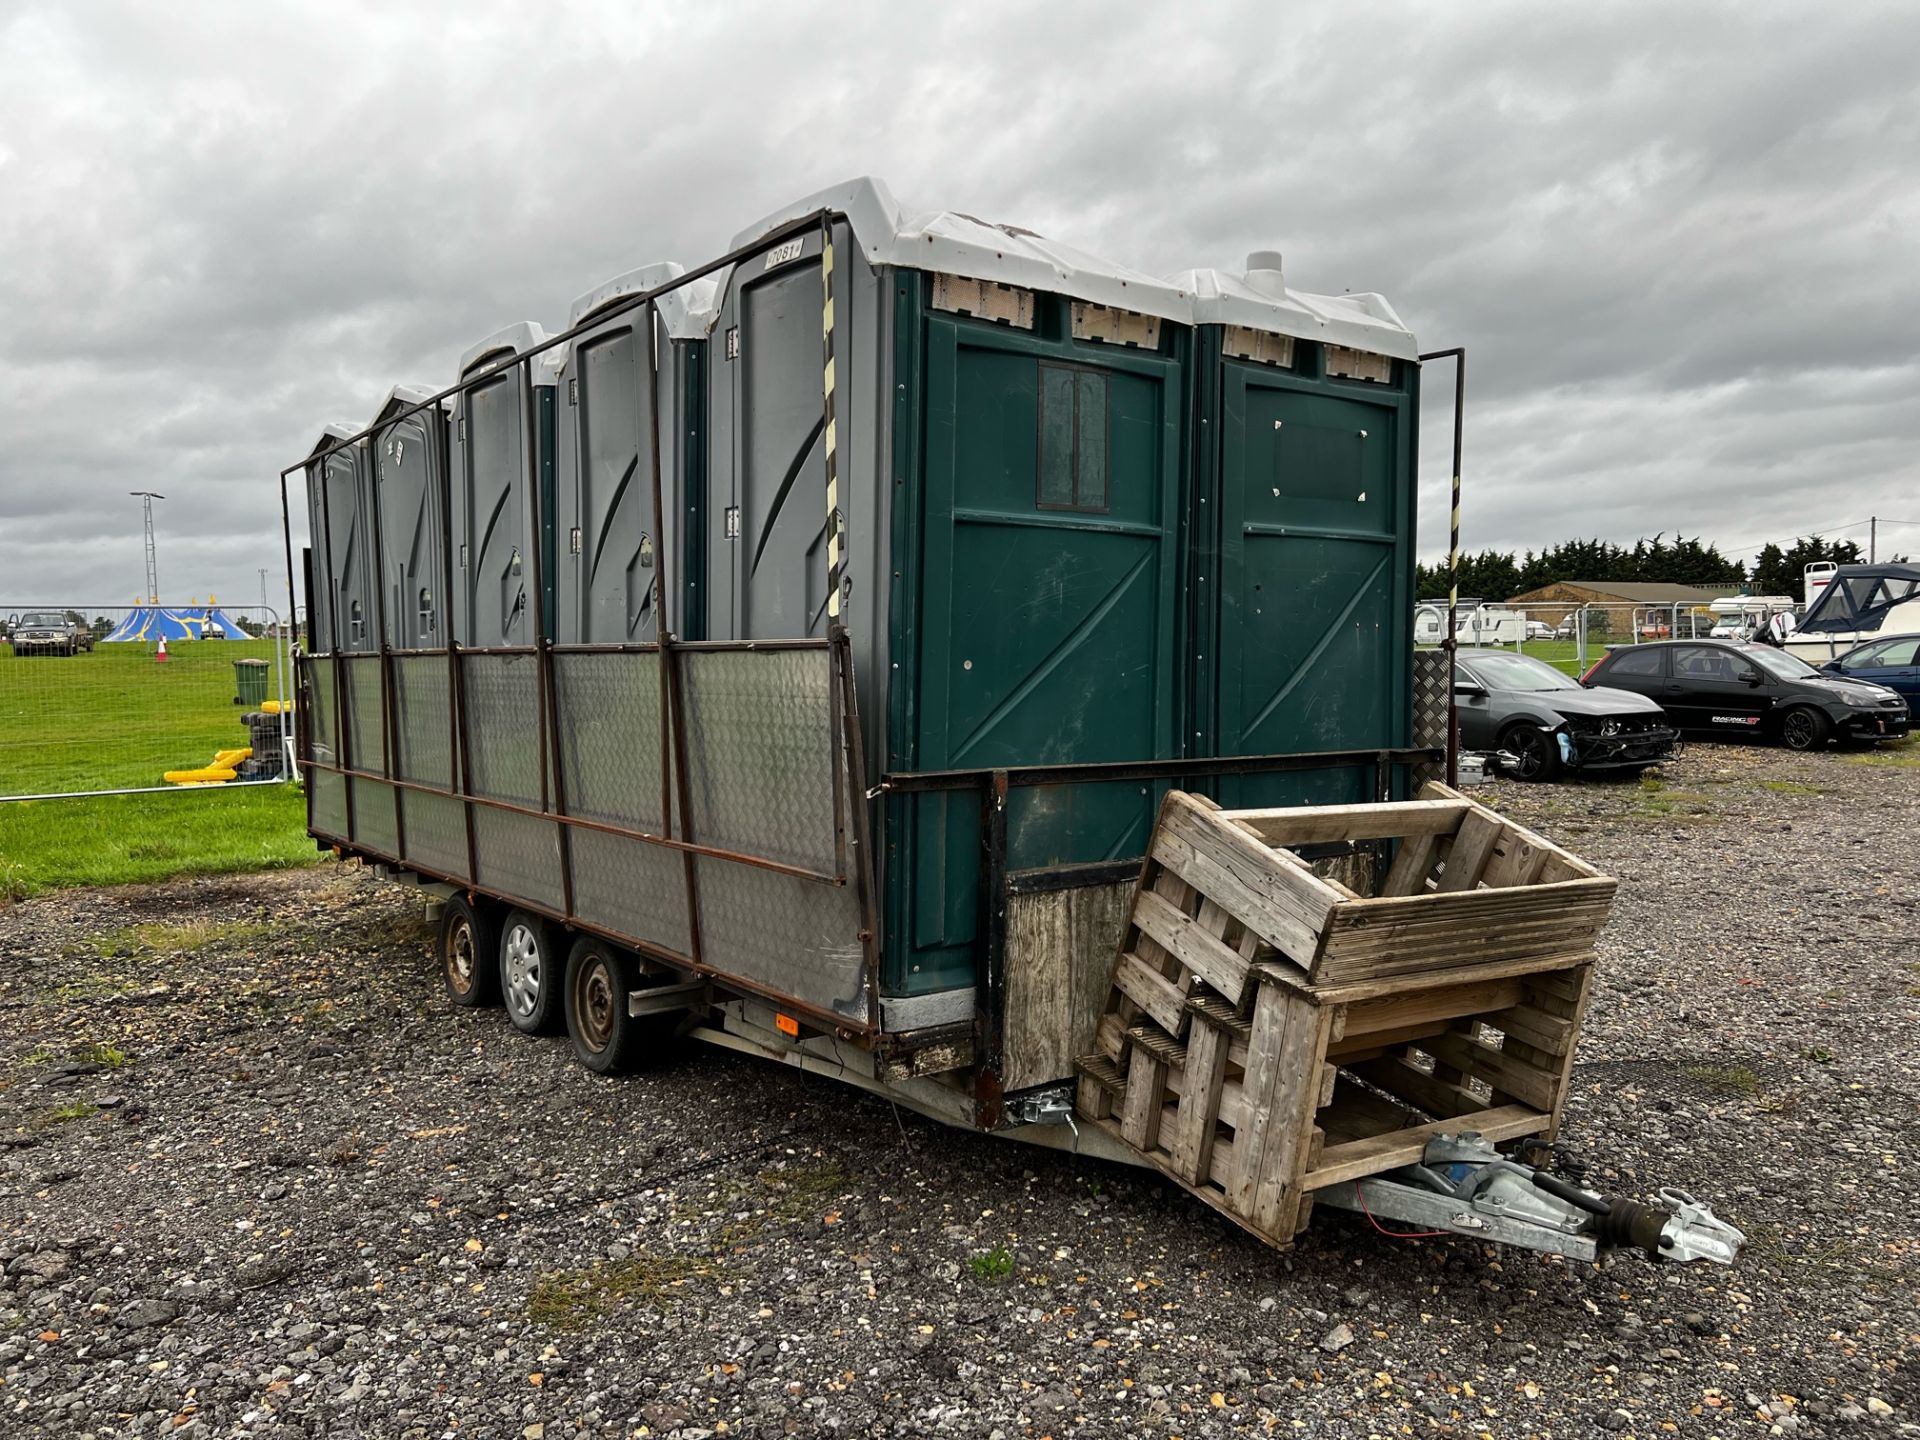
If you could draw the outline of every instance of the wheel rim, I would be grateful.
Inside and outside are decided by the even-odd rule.
[[[530,1018],[538,1007],[541,992],[542,966],[538,939],[527,925],[517,923],[510,927],[504,940],[505,970],[504,978],[507,1002],[514,1015],[522,1019]]]
[[[1521,778],[1532,779],[1544,771],[1546,764],[1545,737],[1537,732],[1532,733],[1521,731],[1513,737],[1515,753],[1519,761],[1518,772]]]
[[[445,965],[448,983],[457,994],[464,996],[472,992],[475,981],[476,969],[472,926],[462,918],[456,921],[449,931]]]
[[[611,1042],[616,1016],[617,995],[609,969],[603,957],[595,955],[588,958],[581,965],[576,983],[576,1018],[580,1041],[589,1050],[597,1053],[606,1049]]]
[[[1811,716],[1802,711],[1793,713],[1787,716],[1784,722],[1783,731],[1786,742],[1790,748],[1799,749],[1809,748],[1813,742],[1815,727]]]

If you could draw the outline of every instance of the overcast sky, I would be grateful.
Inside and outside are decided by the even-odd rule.
[[[126,603],[143,588],[137,489],[157,489],[162,598],[256,599],[261,565],[281,595],[277,469],[303,456],[326,419],[367,420],[392,383],[449,384],[461,349],[513,319],[562,326],[569,299],[612,274],[658,258],[697,264],[752,219],[821,186],[864,172],[884,176],[905,202],[1012,222],[1152,272],[1241,264],[1250,248],[1281,248],[1295,288],[1384,292],[1428,348],[1469,347],[1465,543],[1523,548],[1571,537],[1699,533],[1734,550],[1879,515],[1920,522],[1920,7],[1904,4],[1076,5],[656,5],[149,4],[0,0],[0,600]],[[1421,550],[1444,550],[1448,383],[1428,384]],[[1882,547],[1920,551],[1920,525],[1882,529]]]

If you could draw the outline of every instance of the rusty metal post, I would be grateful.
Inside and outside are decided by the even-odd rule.
[[[1459,736],[1457,698],[1455,694],[1460,546],[1460,525],[1465,359],[1464,346],[1419,355],[1420,363],[1449,357],[1455,361],[1456,381],[1453,418],[1449,557],[1448,561],[1449,591],[1447,631],[1442,644],[1448,655],[1447,699],[1448,727],[1446,773],[1448,786],[1458,786]]]

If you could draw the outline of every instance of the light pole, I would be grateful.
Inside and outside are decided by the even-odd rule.
[[[143,498],[144,512],[144,541],[146,580],[149,604],[158,606],[157,569],[153,511],[153,500],[167,498],[157,492],[141,491],[128,493],[137,498]]]

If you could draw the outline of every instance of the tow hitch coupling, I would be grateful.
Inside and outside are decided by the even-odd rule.
[[[1684,1190],[1660,1189],[1656,1204],[1609,1199],[1534,1166],[1501,1154],[1477,1132],[1437,1136],[1427,1145],[1420,1164],[1319,1190],[1315,1202],[1366,1214],[1377,1227],[1383,1219],[1416,1226],[1422,1234],[1455,1233],[1584,1260],[1594,1259],[1602,1247],[1631,1246],[1659,1259],[1677,1261],[1707,1260],[1731,1266],[1745,1240],[1744,1234]]]

